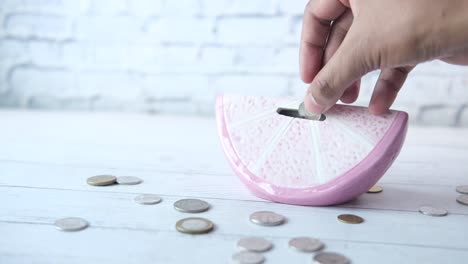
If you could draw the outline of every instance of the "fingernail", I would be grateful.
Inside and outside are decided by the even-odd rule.
[[[324,111],[325,107],[326,106],[322,106],[317,103],[312,93],[308,93],[306,97],[305,106],[308,111],[315,114],[320,114]]]

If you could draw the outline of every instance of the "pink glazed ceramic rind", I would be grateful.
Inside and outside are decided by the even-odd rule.
[[[323,184],[315,186],[303,188],[289,188],[274,185],[254,175],[243,163],[238,156],[232,144],[225,120],[223,96],[218,96],[216,100],[216,118],[218,131],[221,139],[221,143],[227,160],[234,171],[245,185],[257,196],[261,198],[281,203],[301,205],[311,205],[318,206],[338,204],[348,201],[366,192],[382,177],[398,155],[403,145],[407,130],[408,117],[407,113],[398,111],[395,119],[386,133],[371,152],[367,156],[353,168],[341,175]]]

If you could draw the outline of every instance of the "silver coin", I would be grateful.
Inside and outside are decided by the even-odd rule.
[[[456,187],[456,191],[463,194],[468,194],[468,185],[461,185]]]
[[[314,238],[308,237],[295,237],[297,238],[292,238],[289,242],[289,247],[303,252],[313,252],[321,250],[324,246],[324,244],[319,240]]]
[[[174,208],[179,211],[189,213],[198,213],[206,211],[210,208],[210,204],[202,200],[196,199],[183,199],[176,201],[174,204]]]
[[[257,237],[250,237],[246,238],[243,238],[238,241],[237,244],[238,247],[244,250],[258,252],[264,252],[269,250],[272,248],[273,244],[269,241],[263,238]]]
[[[115,183],[117,178],[115,176],[111,175],[98,175],[90,177],[86,180],[89,185],[98,186],[104,186],[111,185]]]
[[[461,194],[463,195],[459,195],[456,200],[461,204],[466,205],[468,205],[468,195],[466,194]]]
[[[179,220],[176,224],[176,229],[180,232],[190,234],[202,234],[207,233],[213,230],[214,226],[213,222],[209,220],[204,218],[194,217],[189,217],[191,218],[186,218]]]
[[[419,212],[425,215],[434,216],[445,216],[449,213],[448,212],[447,210],[443,208],[439,208],[430,206],[423,206],[419,208]]]
[[[299,105],[298,110],[299,115],[307,119],[314,120],[321,120],[322,118],[322,114],[318,114],[310,113],[310,112],[306,110],[304,103],[305,102],[303,102]]]
[[[127,185],[134,185],[139,184],[143,181],[140,178],[132,176],[121,176],[117,177],[117,182],[118,184]]]
[[[62,231],[79,231],[84,229],[88,227],[89,226],[88,222],[84,219],[77,217],[66,217],[68,218],[63,218],[56,220],[54,224],[55,224],[56,228]]]
[[[260,264],[264,262],[265,260],[264,256],[258,253],[246,251],[241,251],[232,255],[232,259],[235,263],[246,264]]]
[[[250,215],[250,220],[251,222],[259,225],[268,226],[275,226],[280,225],[284,223],[286,219],[285,217],[276,213],[269,211],[257,211],[259,212],[255,212]]]
[[[158,196],[153,194],[143,194],[136,196],[134,199],[134,201],[140,204],[149,205],[160,203],[162,199]]]
[[[332,252],[323,252],[316,254],[313,258],[313,263],[316,264],[349,264],[350,260],[346,257],[340,254]]]

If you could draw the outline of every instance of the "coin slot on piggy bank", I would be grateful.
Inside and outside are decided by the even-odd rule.
[[[277,109],[277,113],[281,115],[287,116],[295,118],[299,118],[304,119],[316,121],[324,121],[327,117],[323,114],[315,114],[308,112],[305,108],[304,103],[301,103],[297,109],[293,108],[290,108],[280,107]]]

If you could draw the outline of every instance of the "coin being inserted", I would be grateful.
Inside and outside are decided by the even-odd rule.
[[[242,249],[244,250],[258,252],[264,252],[269,250],[272,248],[273,244],[269,241],[263,238],[257,237],[246,237],[248,238],[243,238],[238,241],[237,246]]]
[[[116,180],[118,184],[125,185],[136,185],[141,183],[143,181],[140,178],[132,176],[118,176]]]
[[[324,120],[324,116],[321,114],[315,114],[308,111],[307,110],[305,107],[304,102],[303,102],[299,105],[298,110],[298,112],[300,116],[306,119],[313,120],[317,120],[322,121]]]
[[[447,210],[443,208],[439,208],[430,206],[422,206],[419,208],[419,212],[422,214],[430,216],[445,216],[449,213],[448,212]]]
[[[155,204],[160,203],[162,199],[158,196],[153,194],[143,194],[136,196],[134,199],[135,202],[140,204],[147,205],[151,205]]]
[[[314,238],[308,237],[297,237],[291,239],[288,244],[290,248],[303,252],[313,252],[321,250],[324,246],[324,244],[319,240]]]
[[[364,219],[361,217],[356,215],[350,214],[342,214],[337,217],[339,221],[344,222],[342,223],[353,224],[359,224],[364,222]]]
[[[340,254],[332,252],[321,252],[323,253],[319,253],[313,257],[313,263],[316,264],[349,264],[350,260],[346,257]]]
[[[198,199],[183,199],[176,201],[174,204],[174,208],[179,211],[187,213],[199,213],[207,211],[210,207],[210,204],[202,200]]]
[[[97,175],[88,178],[87,181],[88,184],[94,186],[107,186],[116,183],[117,178],[115,176],[111,175]]]
[[[257,211],[259,212],[255,212],[250,215],[250,221],[253,223],[264,226],[275,226],[280,225],[284,223],[286,219],[285,217],[279,214],[269,211]]]
[[[191,218],[186,218],[179,220],[176,224],[176,230],[183,233],[192,234],[201,234],[208,233],[213,230],[214,226],[213,222],[207,219],[203,218],[193,217],[189,217]]]
[[[241,251],[232,255],[232,259],[234,263],[245,264],[260,264],[264,262],[265,260],[264,256],[258,253],[246,251]]]
[[[56,220],[54,224],[56,228],[62,231],[66,231],[70,232],[75,231],[79,231],[84,229],[88,227],[88,222],[84,219],[77,217],[66,217],[68,218],[63,218]]]

